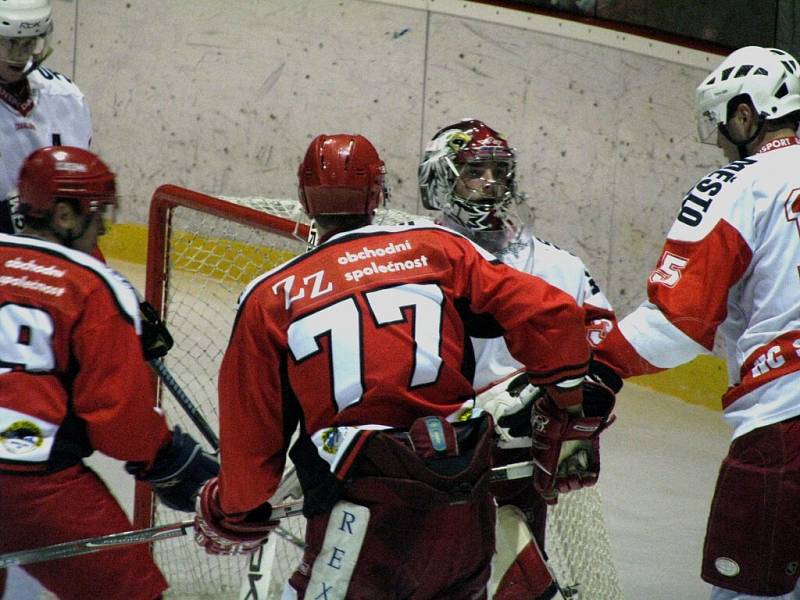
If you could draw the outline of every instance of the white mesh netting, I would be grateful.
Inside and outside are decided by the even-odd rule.
[[[167,324],[177,343],[164,360],[167,367],[216,430],[216,377],[234,317],[237,296],[251,279],[306,249],[304,242],[214,216],[197,209],[177,206],[170,211],[165,264],[164,304]],[[247,599],[279,598],[283,583],[299,561],[301,551],[279,536],[273,535],[261,554],[254,557],[208,557],[187,537],[163,541],[155,545],[156,558],[170,583],[168,598],[199,599]],[[566,595],[572,600],[622,600],[623,596],[618,580],[603,516],[600,496],[596,488],[565,495],[550,511],[547,530],[547,553]],[[224,197],[226,201],[299,222],[308,222],[298,203],[293,200]],[[162,403],[170,420],[200,436],[176,402],[162,389]],[[393,224],[420,218],[402,211],[381,209],[374,222]],[[185,517],[157,505],[154,524],[173,522]],[[302,516],[284,521],[283,528],[301,539],[305,531]],[[249,570],[250,562],[267,568]],[[166,225],[150,222],[151,229]],[[253,586],[258,586],[258,596],[252,593]]]

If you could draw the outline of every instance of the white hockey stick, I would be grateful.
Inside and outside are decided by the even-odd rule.
[[[91,553],[122,546],[153,542],[185,535],[192,529],[194,524],[192,519],[179,522],[138,530],[117,533],[71,541],[58,544],[0,555],[0,569],[21,565],[71,557]],[[302,502],[298,501],[291,503],[273,506],[271,518],[278,520],[302,514]]]

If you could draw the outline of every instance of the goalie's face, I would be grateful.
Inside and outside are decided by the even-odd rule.
[[[461,199],[471,202],[487,205],[492,205],[504,201],[510,190],[510,182],[513,175],[513,165],[506,161],[474,161],[468,162],[461,166],[460,173],[455,183],[454,192]]]
[[[506,213],[512,200],[513,172],[514,165],[512,161],[484,160],[475,160],[457,166],[459,174],[453,185],[450,203],[443,210],[472,232],[483,231],[501,231],[507,226],[508,215]]]

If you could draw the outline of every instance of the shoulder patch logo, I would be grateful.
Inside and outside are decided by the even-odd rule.
[[[13,423],[0,433],[0,443],[6,450],[12,454],[23,454],[31,452],[41,447],[44,441],[43,431],[35,423],[25,420],[21,420]]]

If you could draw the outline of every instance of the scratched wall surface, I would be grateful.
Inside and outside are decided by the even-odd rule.
[[[705,71],[621,50],[492,23],[360,0],[192,0],[57,0],[57,46],[51,64],[73,75],[90,100],[95,121],[95,147],[118,172],[125,204],[121,220],[144,223],[150,196],[157,185],[170,182],[211,193],[295,197],[295,169],[311,137],[321,132],[358,131],[372,138],[388,165],[395,207],[419,212],[415,171],[422,144],[440,127],[466,116],[479,117],[507,135],[520,152],[519,173],[528,199],[521,212],[535,221],[539,235],[581,255],[622,315],[643,299],[645,275],[654,263],[684,191],[702,174],[723,161],[717,150],[694,142],[693,92]],[[77,48],[71,38],[77,9]]]

